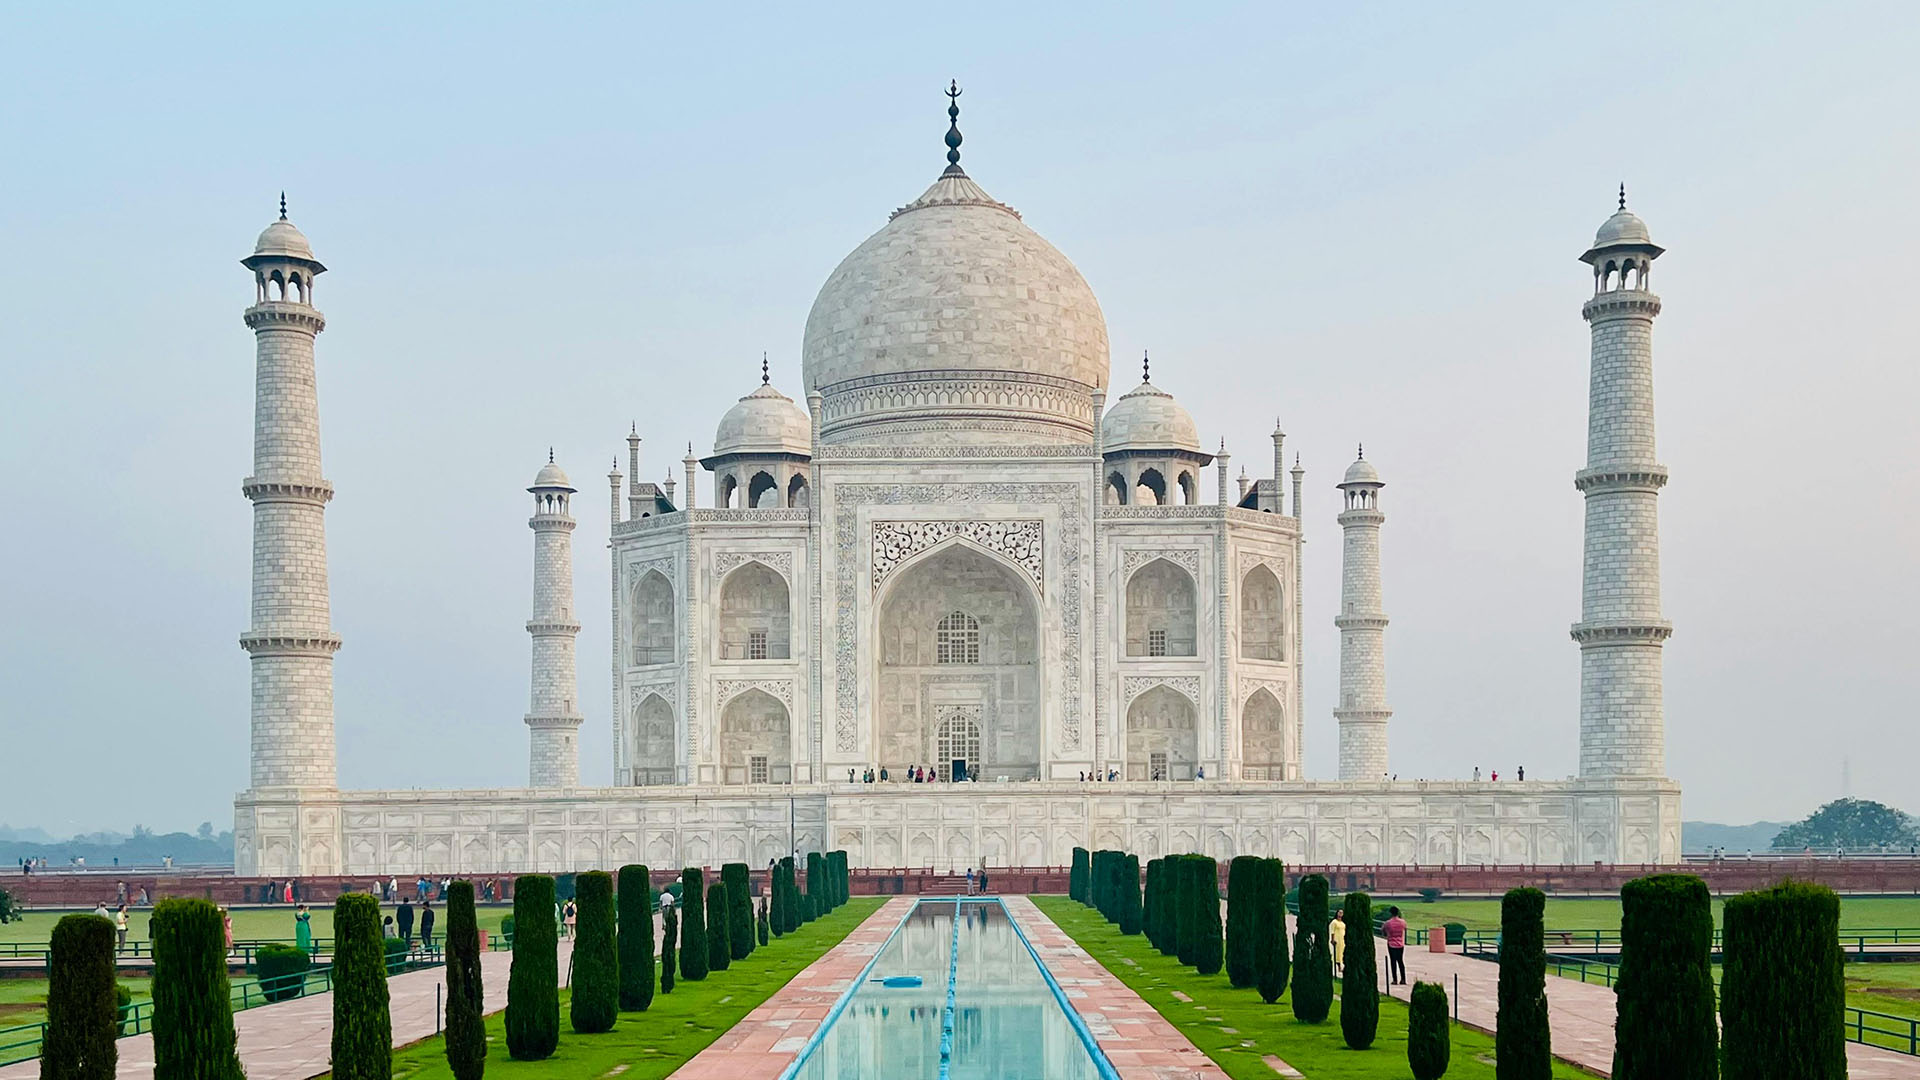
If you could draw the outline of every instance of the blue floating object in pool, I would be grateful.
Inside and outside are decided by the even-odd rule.
[[[887,987],[898,988],[919,987],[923,985],[922,977],[908,975],[904,976],[892,976],[877,980]]]

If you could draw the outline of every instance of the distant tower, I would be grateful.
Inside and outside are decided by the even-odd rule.
[[[1388,770],[1387,723],[1392,714],[1386,705],[1384,635],[1388,621],[1381,603],[1380,533],[1385,517],[1378,507],[1378,495],[1384,484],[1362,451],[1337,486],[1345,493],[1344,509],[1337,519],[1344,532],[1342,604],[1335,622],[1341,633],[1340,702],[1334,714],[1339,724],[1340,779],[1377,782]]]
[[[256,278],[256,303],[245,311],[245,323],[256,333],[256,407],[252,474],[242,485],[254,508],[251,626],[239,643],[251,656],[251,789],[336,787],[332,657],[342,642],[331,629],[324,510],[334,491],[322,475],[315,370],[315,339],[326,323],[312,303],[313,279],[326,268],[315,258],[306,238],[287,220],[284,194],[279,217],[260,234],[253,254],[241,261]]]
[[[575,491],[564,471],[552,461],[551,452],[549,462],[539,470],[533,485],[527,489],[534,496],[534,515],[528,522],[534,533],[534,612],[525,627],[532,636],[531,708],[525,719],[531,734],[529,784],[535,788],[568,788],[578,786],[578,752],[576,732],[583,719],[577,708],[575,637],[580,629],[573,607],[574,584],[571,534],[576,524],[570,513],[570,496]]]
[[[1664,251],[1652,243],[1646,225],[1626,208],[1623,187],[1618,210],[1600,227],[1593,246],[1580,257],[1594,268],[1595,294],[1582,307],[1591,332],[1588,462],[1574,479],[1586,502],[1582,618],[1571,630],[1582,651],[1580,776],[1585,777],[1664,777],[1663,644],[1673,630],[1661,613],[1657,497],[1669,474],[1656,462],[1651,330],[1662,303],[1648,288],[1649,264]]]

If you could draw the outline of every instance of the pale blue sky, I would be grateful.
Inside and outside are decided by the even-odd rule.
[[[1656,332],[1666,580],[1669,758],[1690,818],[1792,817],[1837,794],[1847,755],[1854,792],[1920,809],[1920,694],[1915,331],[1920,9],[1907,4],[1316,6],[1172,9],[969,4],[714,9],[259,7],[199,11],[11,5],[0,14],[0,498],[12,513],[0,539],[0,819],[54,830],[224,822],[247,775],[247,610],[252,353],[244,256],[282,189],[322,260],[320,374],[336,628],[340,777],[350,787],[524,783],[531,542],[524,489],[552,443],[581,488],[577,542],[584,779],[610,778],[604,469],[638,418],[649,479],[660,479],[772,359],[775,385],[797,397],[801,325],[816,289],[839,259],[938,174],[946,79],[960,78],[968,171],[1077,263],[1104,304],[1121,390],[1151,347],[1156,378],[1257,476],[1278,413],[1308,469],[1308,773],[1333,775],[1337,478],[1361,439],[1383,474],[1393,768],[1405,779],[1524,765],[1542,779],[1575,769],[1581,500],[1570,482],[1584,455],[1587,269],[1577,263],[1621,182],[1668,252],[1653,278],[1667,305]]]

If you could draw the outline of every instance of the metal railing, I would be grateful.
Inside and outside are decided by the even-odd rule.
[[[1842,947],[1858,955],[1864,955],[1870,947],[1910,945],[1920,950],[1920,928],[1911,927],[1843,928],[1838,935]],[[1547,929],[1545,933],[1547,947],[1577,947],[1617,951],[1621,944],[1620,931],[1616,929]],[[1462,935],[1462,947],[1468,953],[1497,950],[1500,930],[1468,929]],[[1715,927],[1712,939],[1712,947],[1716,952],[1722,948],[1722,930]],[[1425,931],[1420,931],[1420,940],[1425,941]]]
[[[327,965],[268,979],[248,978],[230,983],[229,998],[232,1011],[237,1012],[332,990],[332,965]],[[0,1066],[38,1058],[48,1022],[41,1022],[0,1028]],[[386,963],[387,976],[438,966],[443,962],[443,954],[437,946],[429,950],[389,956]],[[125,1037],[152,1031],[153,1001],[143,1000],[120,1008],[120,1037]]]

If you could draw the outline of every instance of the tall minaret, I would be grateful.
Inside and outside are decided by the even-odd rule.
[[[245,323],[256,333],[256,407],[252,474],[242,485],[254,508],[251,625],[239,643],[251,655],[251,790],[336,787],[332,657],[342,643],[331,629],[324,510],[334,491],[322,475],[315,370],[315,338],[326,324],[312,303],[314,278],[325,270],[300,231],[287,220],[284,194],[279,217],[260,234],[253,254],[241,261],[256,278],[256,303],[245,311]]]
[[[574,582],[571,535],[576,523],[570,515],[570,497],[575,490],[563,470],[554,463],[550,451],[549,462],[540,469],[532,486],[527,489],[534,496],[534,515],[528,522],[535,535],[534,556],[533,615],[525,626],[532,637],[531,708],[525,719],[531,731],[529,786],[536,788],[568,788],[578,786],[577,730],[583,719],[578,708],[574,639],[580,629],[573,607]]]
[[[1650,265],[1664,250],[1652,243],[1646,225],[1626,208],[1623,186],[1618,210],[1600,227],[1594,245],[1580,257],[1594,269],[1595,293],[1582,307],[1591,332],[1588,462],[1574,480],[1586,501],[1582,618],[1571,630],[1582,651],[1580,776],[1585,777],[1660,777],[1665,775],[1662,648],[1672,629],[1661,612],[1657,496],[1669,475],[1656,461],[1651,338],[1652,323],[1662,304],[1646,283]]]
[[[1364,459],[1363,447],[1338,486],[1345,495],[1344,509],[1337,519],[1344,532],[1342,597],[1341,610],[1335,621],[1341,632],[1340,701],[1334,714],[1339,724],[1340,779],[1358,781],[1379,781],[1388,771],[1387,723],[1392,714],[1386,703],[1384,633],[1388,621],[1381,603],[1380,532],[1385,517],[1378,507],[1379,491],[1384,485],[1374,467]]]

